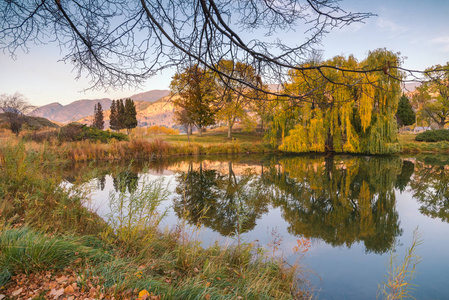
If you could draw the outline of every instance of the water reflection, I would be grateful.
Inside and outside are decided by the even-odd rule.
[[[182,172],[178,178],[174,203],[174,209],[178,217],[186,217],[190,224],[207,226],[223,235],[231,235],[237,232],[241,233],[252,230],[261,216],[268,211],[270,205],[281,208],[284,219],[289,223],[288,230],[290,234],[321,239],[334,246],[350,246],[358,242],[363,242],[367,252],[383,253],[390,249],[396,236],[402,233],[399,224],[399,217],[395,207],[395,196],[394,189],[399,174],[403,174],[400,185],[406,187],[410,168],[408,164],[404,166],[400,158],[362,157],[302,157],[275,159],[264,163],[258,171],[250,170],[240,171],[238,175],[233,171],[233,162],[228,162],[227,172],[220,173],[213,169],[205,169],[202,163],[196,164],[190,163],[186,171]]]
[[[447,157],[442,157],[431,156],[421,158],[421,160],[417,161],[414,176],[410,183],[410,187],[414,198],[416,198],[421,205],[420,212],[423,214],[433,218],[438,218],[445,222],[449,222],[449,162]]]
[[[173,204],[174,210],[179,218],[185,217],[191,225],[195,225],[202,224],[226,236],[238,233],[243,233],[252,230],[256,224],[256,220],[268,211],[269,198],[262,191],[259,187],[258,176],[249,169],[237,176],[233,170],[233,163],[228,161],[228,167],[227,174],[221,174],[216,170],[205,170],[201,161],[197,167],[190,161],[187,172],[183,172],[178,178],[178,184],[176,188],[177,195],[174,200]]]
[[[399,226],[399,217],[395,207],[395,200],[394,187],[397,175],[401,171],[402,163],[399,158],[391,158],[371,157],[323,158],[298,157],[280,160],[278,166],[272,166],[264,176],[269,177],[279,192],[273,200],[274,205],[282,208],[284,218],[289,224],[289,233],[296,235],[302,235],[309,238],[319,238],[335,247],[345,245],[349,247],[354,243],[363,241],[367,252],[383,253],[387,251],[392,245],[396,236],[400,235],[402,231]]]
[[[447,158],[434,156],[404,159],[397,157],[325,156],[297,156],[293,157],[253,157],[239,158],[219,157],[212,159],[198,157],[169,160],[150,165],[146,172],[153,174],[175,174],[175,187],[172,207],[177,217],[184,218],[192,225],[203,225],[225,236],[248,232],[254,229],[258,221],[273,208],[279,208],[283,218],[288,224],[288,232],[293,235],[322,240],[330,245],[350,247],[356,243],[363,243],[366,252],[383,253],[390,249],[396,237],[402,234],[399,217],[396,209],[395,188],[402,193],[408,191],[418,200],[422,214],[449,222],[449,162]],[[106,173],[112,177],[114,190],[123,185],[129,193],[136,189],[142,165],[122,162],[110,164],[76,166],[67,173],[67,180],[77,182],[87,173],[96,179],[99,191],[105,189]]]

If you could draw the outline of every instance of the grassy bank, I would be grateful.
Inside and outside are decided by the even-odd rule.
[[[188,235],[182,223],[170,230],[160,231],[158,225],[163,215],[157,208],[166,195],[162,185],[147,185],[135,192],[122,192],[115,200],[121,217],[118,221],[104,220],[85,208],[86,194],[78,188],[63,188],[57,171],[60,167],[55,161],[64,162],[59,152],[45,145],[39,145],[39,149],[33,149],[36,145],[18,143],[2,147],[0,151],[0,280],[0,294],[21,299],[41,299],[63,297],[111,299],[294,299],[302,295],[296,284],[297,267],[285,266],[281,258],[276,258],[254,244],[248,243],[226,246],[216,245],[204,249],[200,243]]]
[[[142,159],[150,160],[163,157],[174,156],[230,154],[267,153],[276,151],[263,141],[262,136],[249,133],[236,133],[234,139],[227,139],[225,133],[218,132],[208,132],[201,137],[194,135],[190,137],[191,141],[189,143],[186,135],[153,135],[149,136],[141,134],[134,133],[131,137],[129,141],[119,141],[115,139],[111,139],[107,142],[87,140],[69,142],[59,139],[54,139],[34,141],[29,133],[24,132],[19,139],[4,132],[0,136],[1,145],[16,145],[24,139],[27,151],[52,153],[55,159],[62,161],[80,162],[83,161],[95,161]]]
[[[398,135],[398,137],[402,147],[401,153],[405,154],[420,153],[436,153],[449,154],[449,142],[445,141],[435,142],[425,142],[415,141],[416,134],[406,133]]]

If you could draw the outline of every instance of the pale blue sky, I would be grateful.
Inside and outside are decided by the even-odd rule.
[[[366,1],[362,0],[342,0],[340,6],[347,11],[358,12],[372,12],[379,16],[368,19],[365,24],[356,24],[340,29],[335,29],[324,38],[322,45],[325,59],[341,54],[346,55],[353,54],[362,61],[368,51],[379,48],[385,48],[402,54],[406,59],[403,66],[410,69],[424,69],[436,64],[444,64],[449,61],[449,0],[389,0]],[[53,102],[58,102],[65,104],[81,99],[91,99],[107,97],[114,99],[153,89],[168,89],[172,72],[167,71],[148,80],[142,90],[108,91],[96,91],[80,92],[89,86],[89,82],[84,78],[75,81],[76,74],[72,72],[72,65],[57,61],[63,56],[56,45],[47,45],[33,46],[29,54],[18,52],[16,61],[0,52],[0,94],[12,94],[16,92],[22,93],[32,104],[40,106]],[[295,40],[295,35],[302,36],[303,32],[299,30],[285,34],[288,40]]]

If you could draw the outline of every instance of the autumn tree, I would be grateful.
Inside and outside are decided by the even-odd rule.
[[[0,111],[2,114],[4,121],[8,124],[11,131],[18,136],[22,128],[22,126],[25,121],[25,114],[31,111],[35,107],[29,104],[23,95],[19,93],[16,93],[12,95],[5,95],[7,94],[0,95]]]
[[[232,133],[232,129],[237,119],[243,120],[248,117],[248,112],[251,107],[252,101],[256,101],[257,91],[248,88],[247,85],[241,82],[251,82],[255,86],[261,84],[261,81],[255,70],[252,66],[240,62],[236,62],[229,60],[221,60],[216,67],[221,73],[216,73],[217,83],[216,87],[217,93],[217,101],[216,105],[218,109],[216,116],[218,120],[222,120],[226,122],[228,129],[228,133],[227,137],[231,139]],[[228,78],[221,75],[223,73],[241,80],[239,81],[233,81]],[[260,103],[262,99],[257,99]]]
[[[406,126],[414,124],[416,115],[408,98],[408,97],[403,94],[399,100],[398,107],[396,114],[397,121],[400,126]]]
[[[176,110],[180,111],[184,110],[184,117],[197,127],[200,137],[204,129],[204,128],[215,123],[214,115],[215,113],[212,104],[215,98],[214,90],[215,90],[213,77],[210,73],[196,65],[186,68],[182,73],[177,73],[173,76],[170,87],[173,94],[179,96],[172,99]]]
[[[430,80],[418,87],[416,96],[417,100],[423,103],[420,113],[421,117],[427,120],[429,124],[432,123],[436,123],[440,129],[443,129],[445,125],[449,123],[449,69],[449,62],[444,66],[437,65],[426,70],[426,77]]]
[[[104,127],[104,119],[102,107],[100,103],[96,103],[94,107],[94,118],[93,122],[92,127],[97,128],[102,130]]]
[[[175,123],[181,126],[187,134],[188,142],[190,142],[190,135],[192,131],[193,121],[190,116],[187,110],[179,106],[175,109],[174,114],[174,119]]]

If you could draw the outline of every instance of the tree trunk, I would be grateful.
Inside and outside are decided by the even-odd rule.
[[[202,127],[198,127],[199,136],[202,137],[202,133],[203,129]]]
[[[232,129],[233,125],[229,125],[230,123],[229,121],[228,126],[228,133],[227,137],[230,138],[232,137]]]

